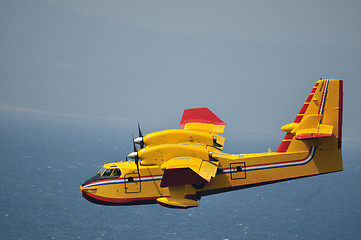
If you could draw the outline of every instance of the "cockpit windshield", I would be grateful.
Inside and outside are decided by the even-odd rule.
[[[102,176],[111,176],[111,174],[113,170],[114,169],[106,169]]]
[[[104,174],[105,168],[103,167],[99,170],[98,175],[101,176],[102,176],[103,172]]]
[[[100,175],[98,176],[110,177],[108,176],[120,177],[121,173],[121,170],[118,168],[109,168],[105,169],[103,166],[98,173]]]

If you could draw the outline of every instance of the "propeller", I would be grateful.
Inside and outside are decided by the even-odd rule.
[[[140,145],[140,149],[144,148],[143,135],[141,131],[140,125],[139,123],[139,119],[138,121],[138,133],[139,137],[133,140],[133,142],[138,144]]]
[[[128,155],[128,158],[131,158],[135,160],[135,163],[137,167],[137,171],[139,175],[139,162],[138,151],[135,144],[134,137],[135,136],[132,136],[133,140],[133,152]]]
[[[134,135],[132,135],[133,143],[133,152],[128,155],[127,158],[131,158],[135,160],[135,163],[137,167],[138,175],[139,173],[139,164],[138,149],[137,149],[135,144],[139,144],[140,145],[140,149],[144,148],[143,135],[140,126],[139,119],[137,123],[138,127],[138,132],[139,138],[138,136],[135,140],[134,137]]]

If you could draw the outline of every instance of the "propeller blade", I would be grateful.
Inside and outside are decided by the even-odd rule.
[[[140,149],[144,148],[143,135],[141,131],[139,120],[138,121],[138,131],[139,137],[135,140],[138,140],[138,142],[136,142],[140,144]],[[140,138],[141,140],[140,142],[139,140]]]
[[[139,176],[139,159],[137,156],[135,159],[135,163],[137,167],[137,170]]]
[[[133,134],[132,133],[133,145],[133,152],[137,152],[138,151],[136,147]]]
[[[139,137],[142,137],[143,136],[141,130],[139,120],[138,120],[137,124],[138,122],[138,131]]]
[[[137,171],[139,175],[139,162],[138,151],[135,144],[134,137],[132,134],[133,142],[133,148],[134,152],[129,154],[128,157],[133,158],[135,159],[135,163],[137,167]]]

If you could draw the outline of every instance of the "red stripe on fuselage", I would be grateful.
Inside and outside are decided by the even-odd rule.
[[[87,199],[89,201],[97,204],[106,205],[133,205],[151,203],[156,203],[156,199],[159,197],[153,197],[133,198],[109,198],[96,195],[82,191],[82,193],[83,197]]]
[[[308,155],[305,158],[297,160],[293,160],[281,162],[268,163],[264,164],[251,165],[247,165],[246,168],[247,171],[247,168],[255,167],[264,166],[270,165],[281,164],[293,163],[297,162],[301,162],[308,158],[310,156],[311,152],[311,150],[310,150]]]

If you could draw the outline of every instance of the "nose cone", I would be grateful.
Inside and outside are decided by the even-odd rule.
[[[128,157],[134,159],[138,156],[138,153],[137,152],[133,152],[129,154]]]
[[[135,139],[134,138],[134,143],[140,144],[143,140],[143,137],[139,137]]]
[[[85,193],[83,186],[80,186],[80,192],[83,197],[86,198],[86,195],[85,197],[86,193],[86,191]]]

